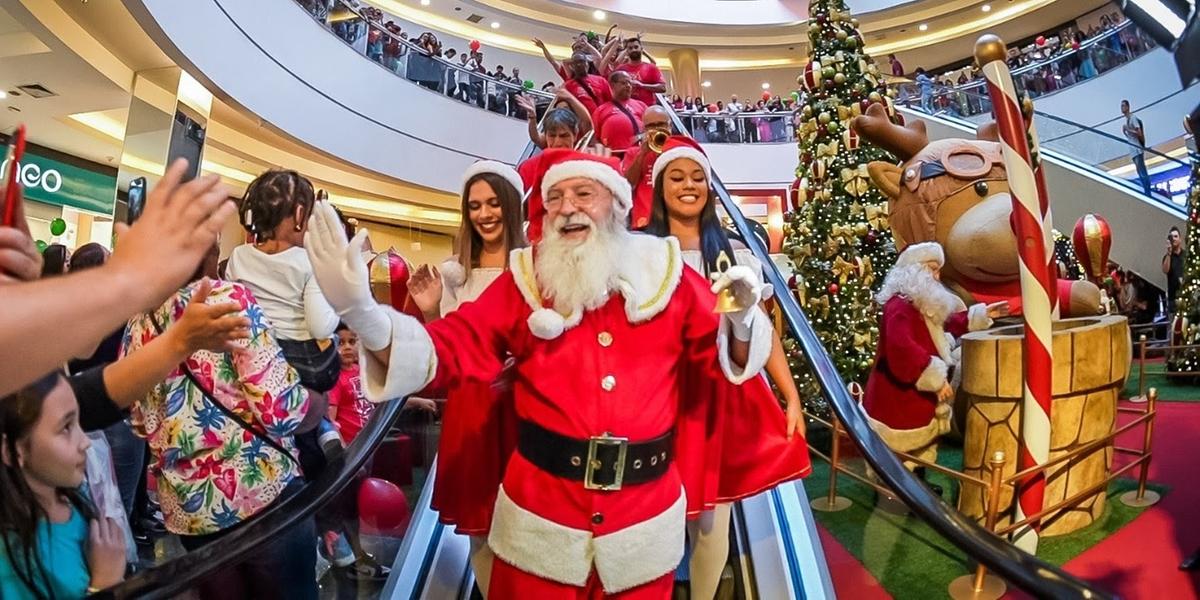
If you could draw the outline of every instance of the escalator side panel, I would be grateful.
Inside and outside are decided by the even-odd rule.
[[[798,581],[793,582],[803,589],[805,599],[836,598],[831,577],[810,504],[802,480],[781,485],[771,492],[776,516],[780,523],[780,535],[788,551],[787,556],[795,573],[799,574]]]

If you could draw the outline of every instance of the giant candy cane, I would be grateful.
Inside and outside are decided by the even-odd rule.
[[[1000,38],[991,34],[980,37],[975,46],[975,56],[984,73],[996,117],[1013,203],[1013,213],[1020,258],[1020,270],[1025,336],[1023,343],[1025,385],[1022,412],[1022,435],[1018,465],[1021,470],[1046,463],[1049,454],[1052,381],[1052,299],[1054,280],[1049,269],[1047,240],[1049,236],[1048,209],[1043,213],[1038,186],[1032,166],[1021,107],[1006,61],[1006,46]],[[1017,481],[1018,499],[1015,518],[1017,522],[1042,510],[1046,476],[1039,472]],[[1037,546],[1039,523],[1035,522],[1016,531],[1014,543],[1023,550],[1034,552]]]

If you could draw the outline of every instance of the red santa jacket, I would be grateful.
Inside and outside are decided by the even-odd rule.
[[[681,406],[703,424],[705,402],[680,400],[686,372],[688,389],[726,390],[756,378],[770,351],[770,326],[765,318],[756,320],[746,369],[731,365],[726,355],[725,324],[712,313],[713,297],[701,275],[683,267],[677,241],[635,234],[622,262],[621,292],[597,310],[566,316],[567,330],[553,340],[535,337],[528,323],[535,307],[542,306],[529,249],[516,250],[510,259],[511,271],[501,276],[478,300],[423,328],[397,316],[393,320],[392,368],[386,372],[370,355],[364,355],[367,393],[372,398],[392,398],[425,386],[449,388],[466,383],[491,383],[500,371],[505,355],[514,356],[513,389],[515,413],[550,430],[579,439],[610,433],[636,442],[654,438],[678,425]],[[728,492],[727,485],[707,486],[713,479],[672,470],[658,480],[609,492],[586,490],[580,483],[553,477],[515,453],[510,459],[497,502],[488,543],[499,558],[541,578],[582,586],[593,568],[609,593],[630,588],[672,571],[682,557],[685,516],[691,503],[711,504],[712,494]],[[745,478],[763,486],[804,474],[807,460],[802,466],[769,463]],[[699,479],[705,487],[686,498],[683,485]],[[693,457],[687,464],[706,463],[707,457]]]
[[[864,408],[871,417],[894,429],[914,429],[927,426],[933,419],[937,401],[936,392],[947,382],[952,361],[946,332],[957,338],[967,332],[972,320],[978,328],[987,326],[986,308],[981,304],[953,314],[942,324],[930,323],[917,309],[911,300],[903,296],[894,296],[885,303],[880,325],[880,335],[874,367],[869,377],[864,398]]]

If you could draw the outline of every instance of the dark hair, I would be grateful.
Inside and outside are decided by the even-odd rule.
[[[37,598],[55,598],[49,575],[37,548],[38,522],[49,517],[32,492],[17,462],[18,444],[27,438],[41,416],[43,403],[52,390],[63,381],[58,371],[46,375],[22,389],[0,399],[0,441],[9,460],[0,466],[0,541],[18,579]],[[83,516],[85,521],[90,521],[96,513],[90,503],[78,490],[61,488],[57,492],[65,497]]]
[[[78,248],[71,257],[70,266],[70,271],[74,272],[102,266],[109,256],[109,251],[99,243],[93,242],[84,245]]]
[[[41,276],[44,278],[50,276],[56,276],[65,274],[69,268],[70,258],[70,251],[62,244],[55,243],[47,246],[43,253],[43,264]]]
[[[239,212],[242,226],[255,237],[255,242],[262,242],[273,239],[275,231],[283,221],[294,214],[297,207],[303,208],[299,217],[303,220],[310,216],[315,200],[314,190],[310,181],[293,170],[278,170],[272,169],[262,174],[251,182],[239,204]]]
[[[572,110],[565,108],[554,108],[546,113],[543,120],[543,132],[549,132],[552,128],[563,127],[568,128],[576,135],[578,135],[579,120],[577,115]]]
[[[630,75],[626,71],[618,70],[613,70],[608,76],[608,80],[610,84],[615,82],[615,81],[623,76],[629,79]]]
[[[1182,231],[1176,226],[1172,225],[1169,230],[1169,232],[1179,233]]]
[[[716,201],[710,180],[706,201],[700,216],[700,237],[701,253],[706,274],[716,271],[718,258],[723,251],[729,260],[735,260],[732,246],[722,226],[716,210]],[[665,167],[655,180],[651,214],[648,224],[643,228],[642,232],[660,237],[667,237],[671,235],[663,183],[666,172]]]
[[[339,321],[335,329],[335,333],[343,331],[353,331],[343,321]]]
[[[505,259],[507,268],[508,253],[513,249],[525,247],[527,243],[523,230],[522,190],[516,188],[504,177],[495,173],[485,172],[474,175],[465,182],[461,194],[461,206],[462,220],[455,244],[458,261],[463,268],[465,276],[469,276],[472,269],[477,267],[483,247],[483,240],[472,224],[469,218],[469,190],[476,182],[484,181],[491,187],[500,203],[502,213],[501,218],[504,228]]]

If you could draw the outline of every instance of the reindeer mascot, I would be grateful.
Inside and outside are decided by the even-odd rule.
[[[942,281],[968,305],[1007,301],[1014,313],[1020,312],[1020,279],[1018,247],[1011,223],[1012,200],[994,122],[980,127],[980,140],[948,139],[929,142],[923,123],[916,122],[907,127],[890,122],[882,105],[876,104],[851,124],[862,137],[890,151],[905,162],[901,165],[878,161],[867,165],[872,180],[889,199],[890,224],[898,251],[910,245],[934,240],[944,248],[945,263],[941,271]],[[1101,311],[1100,289],[1088,281],[1058,280],[1058,292],[1064,317],[1096,315]]]

